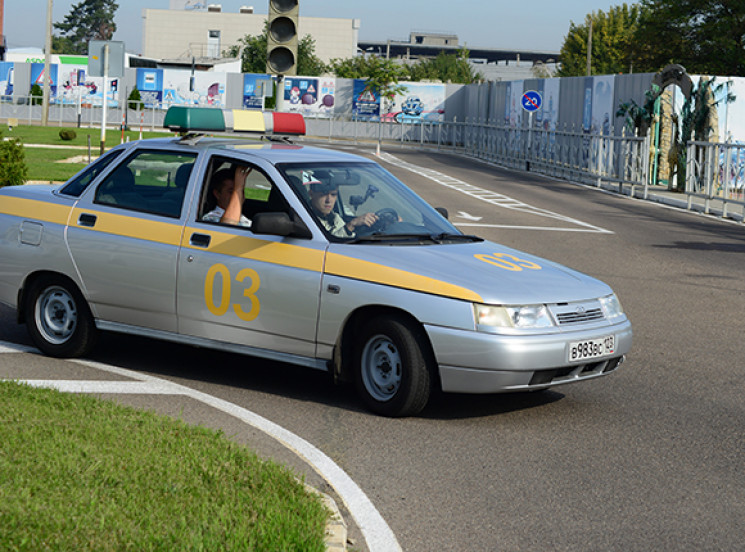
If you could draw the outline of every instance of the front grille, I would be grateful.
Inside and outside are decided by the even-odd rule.
[[[570,312],[557,313],[556,315],[559,325],[585,323],[604,319],[603,309],[595,308],[592,309],[580,310],[580,309]]]

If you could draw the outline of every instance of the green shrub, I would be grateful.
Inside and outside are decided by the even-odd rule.
[[[74,130],[70,129],[63,129],[59,131],[59,135],[61,139],[67,141],[74,140],[76,137],[76,133]]]
[[[23,146],[20,140],[16,139],[4,140],[2,137],[2,132],[0,132],[0,187],[12,185],[21,185],[27,180],[28,168],[25,162],[25,155]]]
[[[43,103],[43,90],[38,84],[34,84],[30,91],[30,96],[32,96],[31,101],[32,105],[39,105]]]
[[[130,93],[128,99],[128,108],[134,110],[142,108],[141,97],[139,90],[135,86]]]

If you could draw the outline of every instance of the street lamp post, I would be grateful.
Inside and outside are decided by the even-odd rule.
[[[45,44],[45,60],[43,82],[42,121],[42,126],[46,126],[48,122],[49,106],[51,82],[50,74],[51,68],[52,26],[52,18],[53,0],[47,0],[47,7],[46,35]]]

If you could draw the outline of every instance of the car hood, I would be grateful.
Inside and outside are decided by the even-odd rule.
[[[484,303],[509,305],[568,302],[592,299],[612,293],[612,289],[601,281],[551,261],[488,241],[475,243],[415,245],[332,244],[329,248],[325,273],[377,282],[382,284]]]

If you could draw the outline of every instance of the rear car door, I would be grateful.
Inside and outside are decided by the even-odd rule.
[[[106,323],[123,324],[175,332],[177,327],[175,300],[177,260],[183,228],[182,214],[189,178],[197,156],[195,152],[172,149],[135,149],[107,174],[98,185],[87,190],[75,207],[68,227],[67,242],[94,314],[105,327]]]

